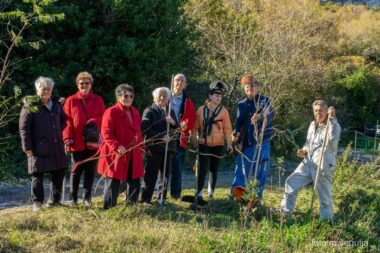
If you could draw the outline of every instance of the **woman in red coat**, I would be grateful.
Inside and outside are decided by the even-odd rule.
[[[121,84],[116,88],[115,92],[117,103],[105,111],[103,118],[101,131],[103,142],[100,148],[100,158],[98,162],[98,173],[106,177],[106,182],[104,198],[104,210],[116,205],[121,181],[126,181],[128,185],[126,204],[133,204],[137,202],[140,190],[140,178],[144,175],[143,162],[144,145],[140,128],[141,122],[141,118],[139,112],[132,105],[134,94],[132,86],[125,84]]]
[[[100,96],[95,95],[92,91],[93,78],[91,74],[87,72],[82,72],[77,75],[76,82],[78,92],[66,99],[63,109],[67,117],[66,123],[66,127],[63,132],[63,137],[66,148],[66,150],[72,154],[72,161],[75,163],[86,159],[92,156],[96,153],[97,147],[94,148],[86,144],[84,140],[84,130],[86,123],[91,121],[97,125],[100,130],[102,118],[102,116],[105,110],[105,106],[103,100]],[[75,171],[71,173],[70,182],[71,204],[76,206],[78,199],[78,192],[81,175],[84,173],[84,177],[83,186],[84,190],[83,199],[84,204],[88,206],[91,205],[91,191],[96,170],[96,161],[92,161],[79,165]]]

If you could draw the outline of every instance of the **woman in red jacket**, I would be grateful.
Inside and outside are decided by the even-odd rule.
[[[128,185],[126,204],[134,204],[137,202],[140,190],[140,178],[144,175],[143,160],[144,147],[143,140],[140,128],[141,122],[141,117],[138,111],[132,105],[134,94],[132,86],[125,84],[121,84],[116,88],[115,92],[117,103],[105,111],[103,118],[101,131],[103,142],[100,148],[100,158],[98,164],[98,173],[106,177],[106,184],[104,194],[104,204],[103,208],[107,209],[116,205],[121,181],[126,181]]]
[[[97,149],[87,144],[84,139],[84,133],[85,125],[89,122],[95,123],[100,130],[102,118],[102,116],[105,110],[105,106],[103,100],[100,96],[95,95],[92,91],[93,78],[91,74],[87,72],[80,72],[76,78],[76,84],[78,89],[77,93],[67,98],[63,108],[66,115],[67,116],[66,127],[63,132],[63,137],[67,151],[73,153],[71,155],[73,163],[86,159],[94,155]],[[84,179],[83,186],[84,190],[83,199],[84,204],[88,206],[91,205],[91,192],[95,174],[97,162],[95,161],[80,164],[75,171],[71,173],[70,184],[71,204],[76,206],[78,199],[78,190],[81,176],[84,172]]]

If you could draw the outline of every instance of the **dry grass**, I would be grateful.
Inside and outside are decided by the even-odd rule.
[[[299,197],[297,213],[293,219],[281,222],[278,215],[269,211],[269,207],[278,207],[282,194],[282,189],[275,188],[266,190],[264,206],[256,210],[254,214],[245,212],[238,204],[226,198],[229,189],[217,189],[215,198],[209,202],[209,207],[201,212],[194,212],[188,208],[190,204],[169,199],[164,206],[154,205],[150,207],[144,207],[140,205],[125,207],[121,198],[117,207],[106,211],[101,210],[102,203],[100,198],[96,198],[93,207],[89,209],[80,206],[75,208],[65,207],[46,209],[39,213],[32,213],[30,207],[16,208],[0,211],[0,252],[259,252],[307,252],[311,251],[322,252],[332,249],[328,247],[313,247],[312,239],[325,240],[330,236],[343,236],[336,227],[326,223],[312,223],[309,216],[305,213],[310,201],[310,190],[302,191]],[[194,190],[185,190],[184,194],[192,194]],[[351,248],[337,248],[344,252]]]

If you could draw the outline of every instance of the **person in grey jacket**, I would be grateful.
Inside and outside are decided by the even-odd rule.
[[[19,129],[23,151],[26,153],[28,162],[28,172],[32,177],[32,191],[33,211],[40,211],[44,199],[43,178],[44,172],[49,172],[52,177],[52,188],[48,202],[48,206],[53,206],[59,204],[61,197],[62,188],[65,171],[68,166],[67,159],[64,148],[64,143],[62,137],[62,131],[65,125],[65,116],[59,97],[51,96],[54,85],[54,81],[50,78],[44,77],[39,77],[35,82],[37,96],[29,96],[24,99],[24,105],[21,111],[19,119]]]
[[[321,158],[321,152],[323,155],[321,165],[321,172],[317,184],[317,188],[320,204],[320,220],[333,220],[333,214],[332,185],[333,173],[336,162],[336,157],[340,136],[341,128],[335,116],[335,109],[332,107],[327,108],[327,103],[322,100],[316,100],[313,104],[313,111],[315,120],[311,123],[308,130],[306,142],[302,149],[298,149],[297,156],[304,158],[294,172],[286,179],[285,186],[285,192],[281,204],[280,212],[285,216],[291,215],[294,209],[298,191],[305,186],[315,182],[319,161]],[[325,136],[326,140],[324,152],[322,153],[322,149]],[[326,132],[327,124],[330,124],[327,135]]]

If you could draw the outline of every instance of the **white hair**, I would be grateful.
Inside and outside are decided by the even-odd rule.
[[[328,109],[328,106],[326,101],[322,100],[315,100],[312,105],[312,106],[314,110],[314,107],[318,105],[321,106],[326,110]]]
[[[167,98],[169,99],[171,95],[171,92],[169,88],[165,87],[159,87],[155,89],[152,93],[153,99],[157,99],[159,98],[159,94],[163,91],[167,94]]]
[[[35,82],[35,87],[37,91],[42,88],[49,86],[52,88],[54,87],[54,83],[53,79],[52,79],[48,77],[45,77],[41,76],[37,78]]]
[[[180,73],[179,73],[175,75],[174,78],[174,79],[178,77],[180,77],[184,79],[186,83],[187,81],[187,80],[184,74]]]

